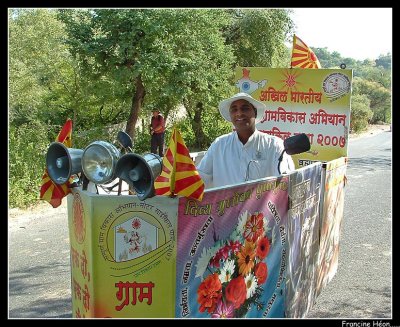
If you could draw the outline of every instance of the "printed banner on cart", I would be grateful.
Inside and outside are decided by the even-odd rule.
[[[176,298],[175,311],[176,317],[226,318],[241,317],[284,317],[286,260],[287,253],[286,242],[286,226],[288,202],[288,176],[265,179],[257,182],[241,184],[240,186],[211,190],[205,193],[202,203],[185,198],[179,198],[178,227],[178,248],[176,278]]]
[[[321,220],[321,237],[320,241],[318,265],[316,284],[316,296],[318,296],[323,288],[329,283],[337,272],[339,251],[339,243],[342,225],[344,209],[344,190],[346,178],[347,158],[343,157],[326,163],[326,173],[325,173],[323,198]]]
[[[321,186],[321,181],[322,163],[314,163],[306,167],[301,168],[290,174],[289,203],[289,212],[287,232],[288,246],[288,257],[286,306],[287,317],[292,318],[303,318],[311,308],[315,301],[315,280],[319,250],[319,210]]]

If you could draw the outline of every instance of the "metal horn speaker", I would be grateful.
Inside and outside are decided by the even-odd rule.
[[[128,183],[130,187],[134,189],[139,199],[142,200],[151,197],[155,195],[154,182],[157,177],[161,174],[162,168],[162,160],[160,156],[152,153],[148,153],[142,156],[134,153],[129,153],[124,155],[118,160],[116,168],[116,175],[123,180]]]
[[[54,183],[59,184],[63,184],[67,182],[72,175],[82,172],[82,165],[81,161],[83,153],[82,149],[67,148],[63,143],[58,142],[54,142],[49,145],[46,157],[46,166],[49,176]]]

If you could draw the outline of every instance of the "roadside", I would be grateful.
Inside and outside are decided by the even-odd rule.
[[[352,139],[356,139],[358,138],[371,136],[386,131],[390,131],[390,124],[383,124],[379,125],[369,125],[367,129],[364,131],[360,133],[356,134],[354,133],[350,134],[349,138]]]

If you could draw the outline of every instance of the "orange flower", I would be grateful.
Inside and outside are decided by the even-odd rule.
[[[259,285],[263,284],[266,280],[268,275],[268,270],[267,266],[264,262],[260,262],[255,266],[254,273],[257,279],[257,281]]]
[[[238,276],[238,277],[231,280],[225,290],[226,298],[227,301],[231,302],[234,306],[235,309],[239,308],[244,302],[246,300],[246,296],[247,290],[245,281],[243,277],[244,276]]]
[[[200,305],[199,311],[203,313],[206,309],[210,313],[214,312],[217,304],[220,299],[221,299],[222,295],[222,286],[217,273],[213,274],[208,276],[200,285],[197,291],[198,296],[197,300]]]
[[[255,247],[254,243],[245,241],[245,246],[241,248],[240,252],[236,255],[238,256],[239,274],[243,276],[247,275],[251,270],[254,266],[255,251]]]

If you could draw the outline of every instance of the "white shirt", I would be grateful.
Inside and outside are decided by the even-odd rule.
[[[212,187],[218,187],[227,185],[236,184],[251,180],[272,176],[276,176],[280,175],[278,168],[278,160],[284,149],[283,140],[277,137],[261,132],[256,129],[244,146],[235,131],[229,134],[223,135],[215,139],[198,165],[197,169],[207,188]],[[293,161],[291,157],[285,153],[280,166],[280,172],[284,173],[295,169]]]

